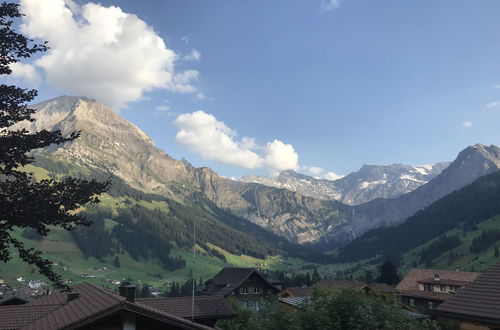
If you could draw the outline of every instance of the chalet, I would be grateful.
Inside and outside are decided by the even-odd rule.
[[[254,269],[250,268],[226,267],[211,279],[207,280],[201,291],[202,295],[217,295],[225,297],[234,297],[245,308],[258,310],[263,298],[270,294],[276,294],[280,291]]]
[[[473,272],[464,272],[437,270],[432,270],[414,269],[408,273],[396,287],[396,291],[402,304],[411,307],[420,313],[429,315],[433,314],[435,308],[473,281],[480,274]]]
[[[61,329],[102,329],[119,330],[174,329],[213,330],[214,328],[202,325],[157,308],[135,301],[135,287],[130,285],[124,285],[120,287],[120,294],[89,283],[81,283],[74,286],[72,292],[58,292],[47,295],[22,305],[0,306],[0,330],[31,329],[35,330],[40,329],[54,330]]]
[[[453,323],[457,325],[462,329],[473,329],[477,330],[500,329],[500,262],[482,273],[471,283],[441,304],[435,311],[439,320]]]

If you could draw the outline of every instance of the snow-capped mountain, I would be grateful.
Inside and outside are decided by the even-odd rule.
[[[258,183],[273,187],[282,188],[298,192],[304,195],[324,200],[336,200],[349,205],[358,205],[379,198],[395,198],[412,191],[428,182],[438,175],[450,163],[445,162],[432,165],[413,166],[397,164],[387,165],[365,165],[359,170],[334,181],[319,179],[289,170],[281,173],[277,177],[271,178],[259,177],[248,174],[239,181]]]

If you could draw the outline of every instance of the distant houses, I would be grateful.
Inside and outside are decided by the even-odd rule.
[[[436,312],[437,318],[441,321],[452,323],[463,329],[485,330],[490,329],[500,329],[500,263],[497,264],[483,272],[473,281],[464,288],[452,296],[436,308]]]
[[[455,293],[465,287],[478,277],[479,273],[471,272],[463,272],[439,270],[418,269],[414,269],[407,274],[400,283],[396,286],[396,290],[400,299],[401,303],[414,309],[420,313],[428,315],[432,315],[437,307],[451,297]]]

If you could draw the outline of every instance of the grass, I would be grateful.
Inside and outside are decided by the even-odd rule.
[[[474,238],[480,236],[485,230],[492,229],[496,229],[500,228],[500,216],[496,216],[485,221],[479,223],[476,230],[464,234],[461,229],[454,229],[445,233],[446,237],[455,235],[459,238],[461,242],[459,246],[451,250],[457,254],[457,258],[450,261],[448,252],[443,253],[442,255],[434,259],[432,268],[448,270],[454,270],[458,267],[464,271],[482,271],[500,261],[499,257],[494,258],[494,244],[487,250],[478,254],[474,254],[470,252],[470,247]],[[404,263],[409,266],[400,269],[404,274],[416,264],[418,268],[425,268],[423,264],[419,264],[419,256],[421,251],[437,239],[436,238],[410,251],[403,256]]]

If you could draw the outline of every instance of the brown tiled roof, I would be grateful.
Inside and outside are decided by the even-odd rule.
[[[434,292],[418,290],[406,290],[400,292],[400,295],[405,296],[421,298],[425,298],[427,299],[444,301],[450,298],[453,294],[442,293],[440,292]]]
[[[73,292],[78,292],[80,297],[67,302],[67,293],[61,292],[51,294],[24,305],[14,306],[0,306],[0,329],[49,330],[77,328],[88,324],[101,318],[122,310],[133,312],[177,328],[207,330],[212,328],[204,326],[142,304],[133,303],[113,292],[89,283],[81,283],[73,287]],[[14,326],[10,328],[4,325],[4,319]]]
[[[431,278],[433,278],[435,274],[439,274],[441,282],[447,280],[452,280],[466,282],[470,282],[474,280],[480,274],[475,272],[462,272],[439,270],[418,269],[414,269],[410,271],[396,287],[396,292],[413,291],[418,291],[419,289],[418,282]],[[438,284],[439,282],[434,282]]]
[[[384,283],[379,283],[373,282],[375,283],[371,283],[367,284],[369,287],[374,288],[382,293],[387,293],[385,294],[394,293],[394,288]]]
[[[43,305],[39,306],[19,305],[15,305],[11,306],[4,306],[0,307],[0,330],[4,330],[19,329],[28,324],[33,322],[38,319],[48,314],[58,308],[59,308],[59,305]]]
[[[223,318],[236,316],[236,313],[222,296],[194,296],[194,315],[195,319],[214,318]],[[192,315],[192,297],[173,297],[171,298],[142,298],[136,299],[137,303],[149,306],[161,311],[165,312],[184,318],[190,318]]]
[[[311,287],[290,287],[286,289],[281,292],[285,292],[287,291],[294,297],[303,297],[310,296],[313,290],[313,288]]]
[[[459,318],[477,318],[490,320],[492,323],[500,324],[500,263],[497,264],[480,274],[480,276],[466,287],[451,297],[444,303],[440,305],[437,309],[440,314],[451,314]]]

